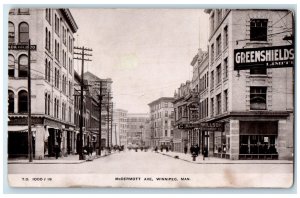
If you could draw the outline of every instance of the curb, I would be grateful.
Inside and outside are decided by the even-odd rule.
[[[195,164],[294,164],[293,161],[289,162],[290,161],[286,162],[275,162],[267,161],[255,162],[251,162],[247,163],[242,161],[237,161],[221,162],[197,162],[191,161],[184,159],[183,159],[178,156],[178,158],[175,158],[176,155],[174,156],[167,154],[158,152],[159,154],[164,155],[170,157],[174,159],[178,159],[184,161]]]
[[[44,162],[43,160],[36,160],[32,162],[24,161],[8,161],[7,164],[81,164],[87,162],[92,162],[92,161],[100,158],[107,157],[115,153],[110,153],[112,154],[101,156],[96,156],[92,159],[94,160],[89,160],[67,161],[68,160],[64,161],[58,161],[60,162],[53,160],[53,162],[51,161]]]

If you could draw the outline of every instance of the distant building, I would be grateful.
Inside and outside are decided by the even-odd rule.
[[[133,145],[144,146],[146,145],[146,141],[145,137],[149,136],[144,134],[150,131],[147,131],[147,130],[149,122],[149,114],[140,114],[128,113],[127,116],[127,144],[128,146]]]
[[[173,121],[174,115],[173,103],[174,98],[172,97],[162,97],[148,104],[150,108],[150,114],[151,122],[150,120],[151,130],[152,142],[152,146],[159,146],[163,145],[168,146],[173,146],[173,129],[174,119]]]
[[[28,64],[28,51],[24,50],[30,38],[31,44],[35,46],[31,52],[31,102],[33,141],[33,154],[35,159],[43,159],[45,156],[50,157],[55,155],[54,148],[57,145],[61,150],[63,157],[73,152],[76,146],[75,141],[76,134],[73,116],[74,107],[73,90],[74,73],[73,60],[74,34],[77,32],[78,28],[69,9],[11,9],[9,13],[8,31],[8,99],[9,103],[8,108],[8,157],[28,157],[28,125],[27,121],[28,117],[28,90],[27,86],[28,76],[27,70]]]
[[[127,110],[119,109],[115,109],[113,113],[113,128],[112,139],[113,145],[124,145],[126,148],[127,146],[127,132],[128,128],[127,117],[128,112]]]

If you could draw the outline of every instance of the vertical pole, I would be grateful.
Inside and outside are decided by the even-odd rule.
[[[28,104],[28,152],[29,162],[32,162],[33,160],[33,152],[32,139],[31,122],[31,48],[31,42],[29,38],[28,45],[28,79],[28,101],[27,106]]]
[[[83,141],[82,143],[83,137],[83,92],[84,76],[84,47],[82,47],[82,58],[81,75],[81,80],[80,87],[81,85],[80,98],[80,119],[79,124],[80,130],[79,147],[79,160],[83,160]]]
[[[110,129],[109,124],[109,104],[110,92],[108,92],[108,96],[107,109],[107,147],[109,147],[109,127]]]
[[[117,135],[116,130],[117,124],[116,123],[114,124],[115,128],[115,138],[116,146],[118,144],[117,139]],[[119,143],[119,145],[120,145],[120,144]]]
[[[111,142],[110,140],[111,144],[112,145],[113,145],[112,142],[112,138],[113,124],[113,104],[112,102],[111,116],[111,124],[110,122],[111,126],[110,132],[111,130],[110,134],[110,138]],[[116,144],[117,144],[117,143],[116,142]]]
[[[100,88],[99,103],[99,136],[98,143],[99,147],[98,151],[98,155],[101,156],[101,147],[102,131],[102,81],[100,81]]]

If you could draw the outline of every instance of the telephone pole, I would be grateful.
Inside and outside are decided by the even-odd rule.
[[[109,118],[109,106],[110,92],[108,92],[108,96],[107,109],[107,147],[109,147],[109,127],[110,129],[109,125],[110,127]]]
[[[98,143],[99,147],[97,155],[101,156],[101,147],[102,131],[102,103],[103,97],[106,95],[103,95],[102,90],[103,92],[102,88],[103,90],[102,85],[102,81],[98,81],[99,83],[99,90],[100,92],[98,96],[99,98],[98,109],[99,107],[99,134]]]
[[[80,117],[79,126],[80,130],[79,143],[79,149],[78,147],[79,153],[79,160],[83,160],[83,141],[82,143],[83,137],[83,97],[84,79],[84,61],[92,61],[89,59],[85,59],[85,56],[92,56],[92,54],[88,54],[84,52],[87,51],[91,51],[93,50],[88,48],[82,47],[74,47],[74,49],[80,51],[78,52],[74,52],[74,54],[79,55],[81,55],[81,58],[80,56],[76,57],[73,58],[82,61],[81,72],[81,77],[80,88],[81,86],[80,93]]]
[[[112,146],[113,144],[112,145],[112,140],[113,126],[113,104],[112,102],[111,111],[111,121],[110,125],[111,123],[111,128],[110,139],[111,141],[110,140]]]
[[[28,101],[27,105],[28,109],[28,152],[29,162],[32,162],[33,160],[33,152],[32,139],[31,122],[31,42],[29,38],[28,45],[28,79]]]

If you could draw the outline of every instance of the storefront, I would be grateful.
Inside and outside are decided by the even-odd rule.
[[[239,159],[278,159],[277,145],[278,129],[278,121],[240,121],[240,145]]]

